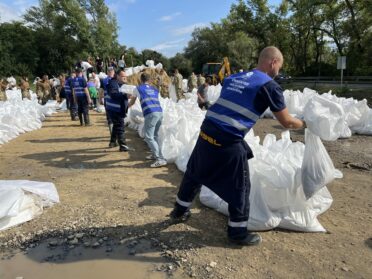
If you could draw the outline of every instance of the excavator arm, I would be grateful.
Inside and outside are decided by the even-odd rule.
[[[218,73],[218,74],[219,79],[222,83],[224,78],[231,75],[231,72],[230,65],[229,61],[227,57],[224,57],[223,60],[223,62],[220,69]]]

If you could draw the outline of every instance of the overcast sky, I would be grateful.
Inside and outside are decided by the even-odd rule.
[[[228,15],[232,3],[236,3],[236,0],[106,0],[106,2],[112,12],[116,14],[118,20],[119,30],[119,43],[130,47],[134,47],[139,51],[147,48],[155,50],[169,57],[171,57],[178,52],[182,52],[187,43],[191,38],[191,34],[195,27],[203,27],[208,26],[212,22],[217,22]],[[27,9],[33,5],[38,5],[39,1],[31,0],[18,0],[8,1],[0,0],[0,21],[3,22],[20,19],[22,15]],[[269,3],[276,3],[280,0],[270,0]]]

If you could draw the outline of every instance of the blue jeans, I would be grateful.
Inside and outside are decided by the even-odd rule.
[[[145,140],[149,147],[151,151],[157,160],[164,160],[164,158],[161,152],[160,147],[158,136],[158,134],[162,121],[163,116],[162,112],[155,112],[149,114],[145,116],[144,124]]]

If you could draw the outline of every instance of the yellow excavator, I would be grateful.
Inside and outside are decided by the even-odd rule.
[[[225,77],[227,77],[231,75],[230,65],[229,61],[227,57],[224,57],[222,63],[211,62],[209,63],[204,64],[202,68],[202,72],[206,78],[208,76],[212,78],[213,84],[214,85],[220,83],[222,84]]]

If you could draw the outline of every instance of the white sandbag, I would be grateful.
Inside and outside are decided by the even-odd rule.
[[[59,197],[56,189],[53,183],[22,180],[0,180],[0,231],[30,220],[41,214],[44,207],[49,207],[59,202]]]
[[[7,90],[8,101],[4,102],[0,102],[0,144],[7,142],[22,133],[41,128],[41,122],[48,116],[55,112],[58,107],[56,105],[56,101],[53,101],[46,106],[42,106],[38,104],[37,99],[29,100],[26,98],[22,100],[21,96],[21,92],[18,88],[13,90]],[[32,92],[31,92],[32,96],[36,95]]]
[[[6,79],[9,85],[12,86],[16,86],[16,79],[12,76],[10,77],[9,77]]]
[[[214,104],[220,96],[221,91],[222,87],[219,83],[218,85],[215,86],[213,85],[208,86],[208,89],[206,99],[210,104]]]
[[[104,113],[105,112],[105,108],[104,105],[102,105],[98,104],[95,110],[99,113]]]
[[[325,186],[329,183],[333,181],[335,177],[340,178],[340,172],[336,170],[330,157],[319,137],[315,135],[307,129],[305,131],[305,148],[302,166],[301,171],[301,179],[304,193],[307,199],[311,198],[318,190]]]
[[[372,135],[372,109],[368,109],[370,110],[366,113],[365,114],[364,121],[358,124],[358,126],[352,127],[353,131],[354,132],[358,134],[371,135]]]
[[[177,102],[177,97],[176,90],[174,84],[170,84],[169,87],[169,96],[171,99],[172,100],[175,102]]]
[[[345,125],[347,125],[345,119],[345,115],[342,107],[338,104],[328,100],[326,98],[319,96],[315,96],[307,103],[304,109],[304,119],[309,130],[316,135],[318,135],[321,139],[330,141],[338,139],[342,134],[345,130]]]
[[[98,75],[99,79],[102,80],[106,78],[107,76],[108,75],[103,72],[100,72]]]
[[[145,64],[146,64],[147,67],[151,68],[155,68],[155,64],[153,60],[146,60]]]
[[[163,67],[162,63],[159,63],[155,65],[155,67],[158,71],[159,70],[163,69]]]
[[[183,79],[182,82],[182,92],[188,92],[188,86],[187,83],[188,85],[188,80],[187,79]]]
[[[131,68],[125,68],[125,72],[128,77],[132,75],[133,75],[134,71],[133,73],[133,67],[129,67]]]
[[[119,92],[124,93],[130,95],[132,95],[136,87],[137,86],[127,84],[123,84],[119,89]]]

